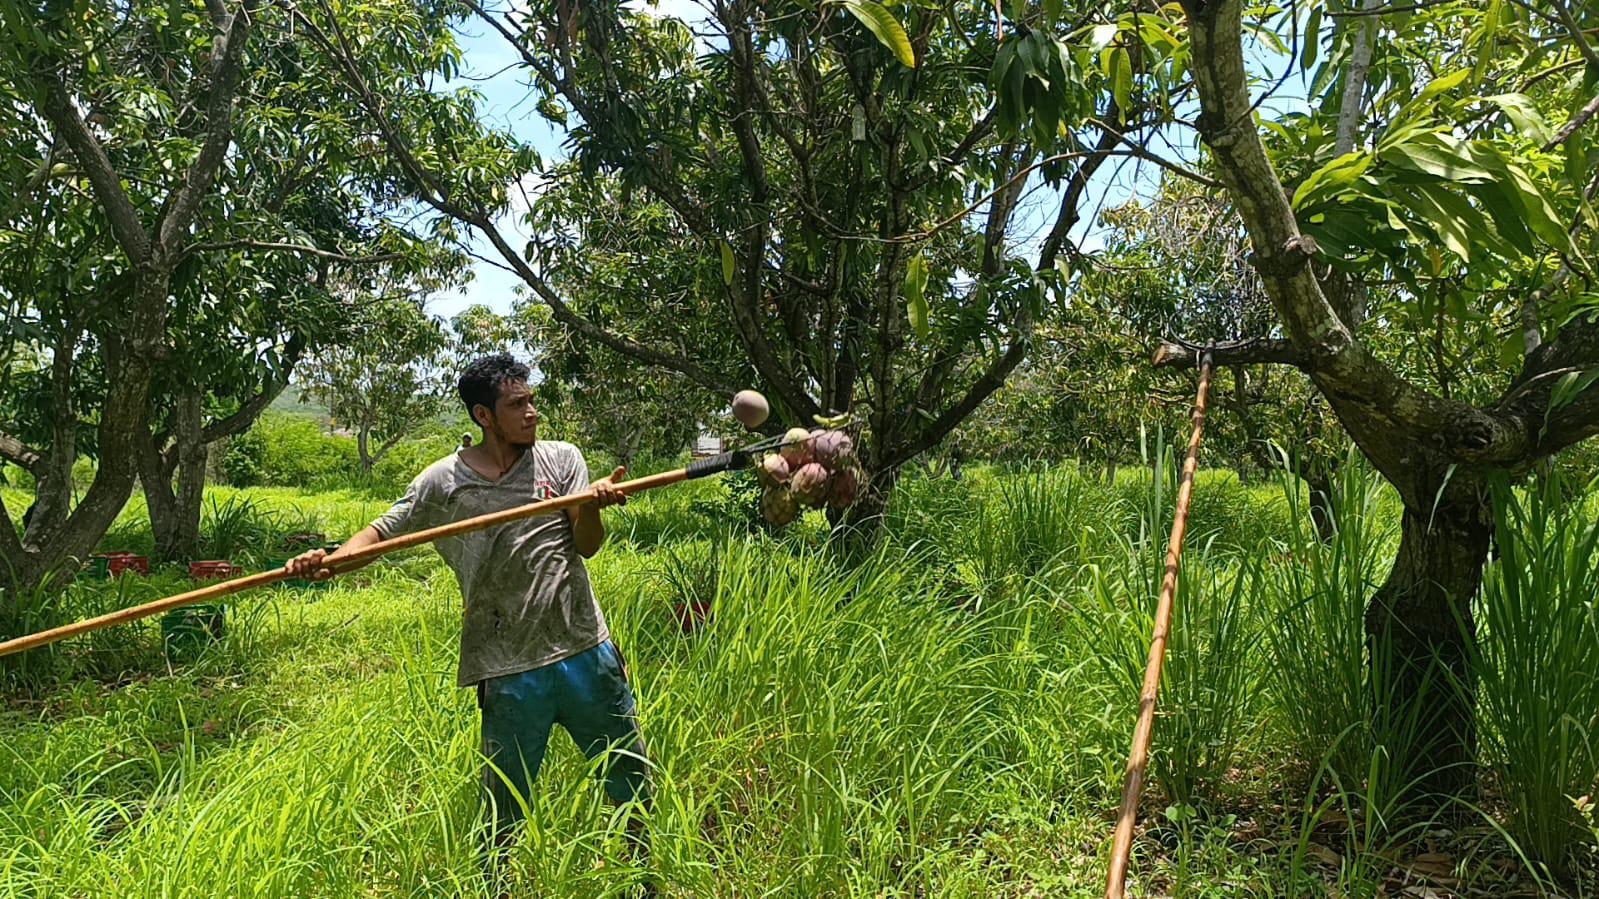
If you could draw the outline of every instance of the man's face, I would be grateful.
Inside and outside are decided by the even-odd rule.
[[[530,446],[535,442],[538,414],[534,406],[531,392],[526,382],[514,381],[501,384],[498,391],[499,395],[494,412],[491,431],[504,441],[514,446]]]

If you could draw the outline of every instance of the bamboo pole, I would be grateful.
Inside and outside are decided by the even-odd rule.
[[[254,588],[290,579],[296,576],[281,568],[229,580],[194,590],[6,641],[0,643],[0,657],[24,651],[93,631],[146,618],[178,608],[207,602]],[[336,573],[353,568],[391,552],[521,519],[563,510],[592,501],[596,494],[591,490],[520,506],[384,540],[338,558],[330,568]],[[730,453],[689,467],[660,473],[622,482],[616,486],[619,491],[628,495],[737,467],[742,464],[717,465],[735,455]]]
[[[1150,651],[1141,693],[1139,713],[1132,741],[1107,878],[1106,899],[1124,899],[1133,835],[1150,748],[1156,704],[1173,612],[1174,597],[1204,422],[1212,371],[1212,359],[1208,351],[1202,358],[1190,441],[1182,473],[1165,564],[1165,571],[1155,617]]]

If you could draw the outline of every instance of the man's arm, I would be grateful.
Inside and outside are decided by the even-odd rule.
[[[332,577],[332,568],[342,559],[359,550],[379,542],[383,539],[382,534],[374,527],[369,525],[340,546],[331,554],[320,548],[311,550],[290,560],[285,566],[288,571],[298,577],[322,580]],[[369,559],[344,570],[351,571],[364,567],[374,561]]]
[[[626,495],[615,489],[615,483],[626,478],[626,468],[618,466],[610,476],[594,482],[590,488],[596,495],[595,501],[568,508],[567,514],[572,522],[575,546],[582,557],[591,559],[599,550],[607,536],[599,511],[603,507],[626,503]]]

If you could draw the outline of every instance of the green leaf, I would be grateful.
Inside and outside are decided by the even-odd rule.
[[[723,284],[730,287],[733,283],[736,264],[733,249],[727,241],[723,240],[720,244],[720,250]]]
[[[1372,158],[1363,151],[1352,151],[1331,160],[1304,180],[1295,191],[1292,201],[1293,208],[1300,209],[1310,200],[1325,199],[1335,194],[1342,188],[1354,182],[1369,169]]]
[[[1108,46],[1115,37],[1119,30],[1119,26],[1111,23],[1095,25],[1091,31],[1090,44],[1091,50],[1096,53]]]
[[[1582,372],[1569,372],[1560,378],[1551,392],[1548,409],[1551,413],[1573,402],[1599,378],[1599,367]]]
[[[1461,70],[1440,76],[1431,80],[1413,102],[1427,102],[1447,91],[1454,89],[1464,82],[1470,73],[1466,70]]]
[[[1058,22],[1061,16],[1063,3],[1062,0],[1044,0],[1042,5],[1046,23],[1053,23]]]
[[[1514,195],[1514,189],[1509,185],[1501,182],[1487,185],[1467,185],[1466,190],[1481,204],[1493,221],[1499,235],[1521,255],[1530,256],[1536,252],[1531,236],[1525,225],[1519,202]]]
[[[1470,84],[1474,87],[1482,83],[1487,67],[1494,55],[1495,37],[1500,24],[1502,9],[1502,0],[1491,0],[1484,16],[1476,61],[1471,71]]]
[[[1561,217],[1544,191],[1521,166],[1505,161],[1504,170],[1520,201],[1527,225],[1533,233],[1556,248],[1569,252],[1573,250],[1570,236]]]
[[[1318,6],[1313,6],[1307,18],[1303,39],[1304,45],[1301,60],[1301,70],[1307,72],[1314,66],[1319,53],[1319,31],[1322,15],[1322,8]]]
[[[925,340],[929,337],[928,306],[925,296],[925,286],[927,278],[925,262],[922,256],[918,255],[909,260],[904,281],[903,292],[907,301],[907,313],[912,329],[920,339]]]
[[[1111,55],[1111,76],[1113,95],[1119,108],[1125,112],[1130,109],[1131,82],[1132,76],[1130,59],[1125,49],[1118,47]]]
[[[1403,142],[1392,144],[1379,151],[1379,156],[1383,161],[1399,167],[1445,180],[1466,183],[1487,183],[1495,180],[1495,174],[1473,159],[1464,143],[1450,135],[1436,131],[1417,133]]]
[[[912,68],[916,66],[915,54],[908,35],[893,14],[874,0],[843,0],[844,7],[872,32],[884,46],[890,50],[903,65]]]
[[[1524,357],[1526,344],[1524,332],[1519,329],[1512,329],[1501,342],[1498,355],[1500,364],[1507,369],[1512,369],[1518,366]]]
[[[1552,137],[1552,133],[1546,121],[1531,99],[1524,94],[1518,93],[1508,93],[1479,98],[1499,107],[1506,117],[1519,132],[1540,145],[1546,144]]]
[[[1396,196],[1402,199],[1409,210],[1433,229],[1450,252],[1468,264],[1473,256],[1473,234],[1482,235],[1487,230],[1480,214],[1463,199],[1442,185],[1436,184],[1395,185]]]

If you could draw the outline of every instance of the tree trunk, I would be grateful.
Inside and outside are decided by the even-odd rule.
[[[369,452],[370,425],[363,423],[357,431],[357,446],[359,459],[363,473],[369,474],[375,462]]]
[[[165,447],[149,444],[142,449],[140,478],[146,500],[155,542],[155,554],[158,559],[171,560],[192,557],[199,545],[199,531],[208,453],[202,432],[202,399],[199,393],[189,393],[180,397],[174,409],[172,422],[173,444]],[[174,470],[177,476],[176,490],[173,484]]]
[[[1387,581],[1373,595],[1366,616],[1371,681],[1376,692],[1378,734],[1400,732],[1395,760],[1409,765],[1407,777],[1418,777],[1422,794],[1440,797],[1464,796],[1475,783],[1475,725],[1468,666],[1468,649],[1476,638],[1470,605],[1479,588],[1492,532],[1491,513],[1486,499],[1459,496],[1434,510],[1404,510],[1400,545]]]
[[[170,558],[194,557],[200,550],[200,528],[209,449],[207,444],[196,441],[180,448],[177,477],[178,482],[177,499],[178,516]]]

